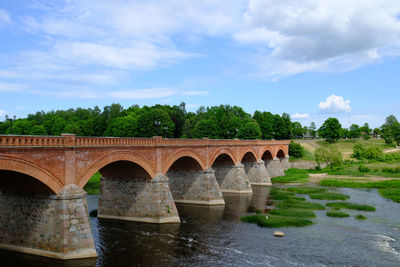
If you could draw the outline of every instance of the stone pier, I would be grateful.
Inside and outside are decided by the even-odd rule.
[[[269,174],[266,168],[265,163],[263,160],[259,160],[256,162],[246,162],[245,164],[245,168],[247,175],[248,178],[251,185],[271,185],[270,175]]]
[[[284,158],[280,159],[281,167],[284,171],[289,169],[290,168],[289,155],[286,155]]]
[[[58,195],[50,195],[19,193],[0,193],[0,249],[3,249],[37,255],[61,259],[72,259],[93,257],[97,257],[89,220],[86,199],[86,193],[76,185],[66,185]]]
[[[284,176],[285,175],[281,162],[282,161],[278,158],[276,157],[271,160],[265,160],[265,166],[267,170],[267,171],[271,178],[280,176]]]
[[[200,170],[170,170],[167,174],[169,181],[170,188],[173,198],[176,203],[182,203],[206,205],[223,205],[225,204],[221,189],[217,182],[214,170],[208,169],[204,171]]]
[[[251,186],[245,171],[243,163],[238,163],[234,166],[230,165],[223,165],[213,166],[215,173],[216,178],[221,188],[222,192],[231,193],[252,193]]]
[[[145,222],[154,223],[173,223],[180,222],[179,216],[169,188],[168,177],[162,174],[157,174],[155,178],[151,179],[140,178],[102,177],[101,182],[98,216],[100,218]]]

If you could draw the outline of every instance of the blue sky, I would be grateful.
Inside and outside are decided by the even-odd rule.
[[[199,107],[223,104],[239,105],[252,114],[256,109],[281,114],[285,112],[304,125],[314,121],[318,127],[327,117],[338,117],[345,128],[351,123],[362,124],[367,121],[372,127],[380,126],[388,115],[393,114],[400,119],[400,21],[400,2],[392,0],[336,1],[255,0],[219,1],[214,0],[196,1],[173,0],[165,1],[73,1],[24,1],[2,0],[0,6],[0,119],[4,119],[5,114],[22,117],[40,110],[46,111],[67,108],[103,106],[116,102],[128,107],[132,105],[177,104],[184,101],[191,112]]]

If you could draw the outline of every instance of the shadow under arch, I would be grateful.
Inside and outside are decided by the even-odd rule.
[[[273,160],[273,155],[271,151],[267,149],[267,151],[266,149],[262,155],[261,159],[264,161],[271,160]]]
[[[113,151],[102,156],[96,160],[88,167],[83,171],[79,177],[77,182],[79,187],[83,188],[85,185],[94,174],[99,171],[103,168],[110,164],[117,162],[131,162],[132,164],[124,165],[133,167],[132,163],[133,164],[137,165],[144,169],[151,178],[155,177],[156,173],[155,169],[142,157],[138,154],[133,152],[121,151]]]
[[[28,176],[33,178],[39,181],[50,189],[52,193],[57,194],[63,189],[63,185],[57,178],[57,177],[50,172],[46,170],[34,163],[26,160],[14,157],[8,157],[0,156],[0,170],[6,171],[10,171]]]
[[[279,149],[277,153],[277,158],[281,159],[285,158],[285,154],[282,149]]]
[[[236,161],[235,157],[234,157],[232,152],[228,149],[223,148],[218,150],[212,155],[212,156],[209,163],[209,166],[213,166],[216,160],[222,155],[227,155],[235,165]]]
[[[182,158],[190,158],[196,161],[199,166],[200,166],[201,170],[205,170],[205,164],[194,150],[190,149],[180,149],[175,153],[170,156],[167,160],[165,165],[164,165],[162,173],[165,174],[166,174],[175,163]]]

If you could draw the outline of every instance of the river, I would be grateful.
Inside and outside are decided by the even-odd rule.
[[[99,257],[95,259],[76,260],[63,262],[34,256],[2,251],[0,255],[0,266],[120,266],[332,266],[400,266],[400,204],[391,201],[381,197],[376,190],[352,189],[345,188],[336,190],[351,196],[350,202],[369,204],[376,207],[376,212],[348,211],[352,215],[363,213],[368,219],[364,221],[355,220],[354,216],[347,218],[332,218],[325,215],[326,211],[316,211],[318,217],[314,219],[315,225],[299,228],[279,228],[287,235],[282,238],[273,237],[273,233],[276,229],[262,228],[255,225],[240,222],[240,216],[256,209],[264,209],[268,201],[269,187],[254,186],[254,194],[240,195],[224,194],[226,205],[210,207],[206,206],[177,205],[182,222],[178,224],[152,224],[91,218],[92,229]],[[89,210],[97,208],[97,196],[88,196]],[[327,201],[315,201],[323,204]]]

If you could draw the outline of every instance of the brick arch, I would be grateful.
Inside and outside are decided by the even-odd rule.
[[[170,155],[171,156],[167,159],[162,171],[163,174],[166,174],[172,165],[179,159],[183,157],[190,157],[197,161],[200,166],[201,166],[202,170],[205,170],[205,164],[204,162],[199,156],[194,149],[187,149],[183,148],[185,149],[181,149]]]
[[[0,169],[3,170],[12,171],[25,174],[30,176],[38,180],[44,184],[56,194],[57,194],[63,189],[63,185],[55,175],[34,163],[20,158],[7,156],[0,156]]]
[[[133,152],[129,152],[124,150],[125,151],[114,151],[106,154],[97,159],[92,163],[80,174],[78,180],[77,178],[77,183],[79,187],[83,188],[92,176],[98,171],[105,166],[111,163],[119,161],[127,161],[135,163],[141,167],[149,174],[151,178],[154,178],[156,174],[154,167],[152,167],[150,163],[138,154]]]
[[[284,146],[278,146],[275,150],[275,156],[273,157],[277,157],[280,150],[281,151],[282,151],[285,157],[286,155],[287,157],[288,152],[285,148]]]
[[[242,161],[245,154],[249,152],[253,154],[256,160],[256,162],[259,158],[257,153],[253,148],[249,147],[246,148],[241,151],[243,152],[241,152],[239,157],[238,160],[239,161],[241,162]]]
[[[261,159],[267,151],[271,154],[272,160],[274,157],[275,152],[273,148],[269,147],[266,147],[262,152],[260,156]]]
[[[237,161],[232,152],[232,151],[226,148],[221,148],[214,153],[210,159],[208,166],[210,166],[211,167],[215,161],[219,156],[223,154],[227,154],[232,160],[234,163],[235,165]]]

